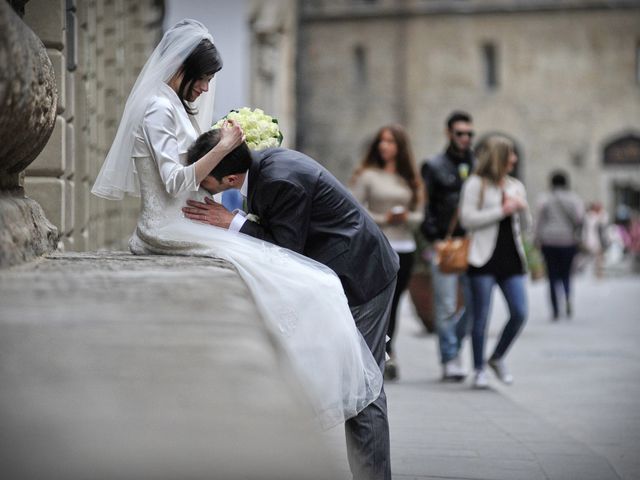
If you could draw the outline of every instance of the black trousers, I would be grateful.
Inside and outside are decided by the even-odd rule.
[[[558,283],[561,283],[563,288],[566,302],[570,301],[572,265],[574,258],[577,252],[577,246],[556,246],[542,245],[541,250],[545,261],[549,285],[549,291],[551,304],[554,318],[558,317],[559,309],[558,304],[557,289]]]
[[[389,325],[387,333],[390,339],[386,346],[386,351],[390,356],[393,352],[393,340],[395,335],[397,312],[400,299],[402,294],[407,288],[413,268],[415,252],[411,252],[409,253],[398,253],[400,266],[397,276],[397,282],[392,301]]]

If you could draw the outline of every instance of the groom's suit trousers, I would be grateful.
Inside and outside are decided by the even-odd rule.
[[[385,391],[383,386],[379,397],[356,416],[348,420],[345,425],[349,463],[354,480],[391,480],[389,428],[387,417],[387,407]],[[386,335],[396,281],[395,279],[387,286],[373,299],[361,305],[350,308],[358,329],[363,336],[382,372],[384,372]]]

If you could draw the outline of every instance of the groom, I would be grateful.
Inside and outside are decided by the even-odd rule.
[[[252,153],[244,142],[224,158],[202,182],[201,187],[213,194],[238,187],[247,198],[248,212],[257,216],[259,222],[251,221],[240,213],[233,213],[209,199],[204,203],[189,200],[183,211],[188,218],[244,233],[290,249],[313,259],[333,269],[340,279],[357,326],[382,371],[385,358],[385,338],[398,267],[397,256],[375,223],[343,185],[320,164],[300,152],[278,148]],[[386,397],[383,387],[378,398],[358,415],[345,423],[348,456],[351,470],[355,479],[391,480],[389,436]],[[217,144],[220,138],[220,130],[211,130],[201,135],[188,151],[188,163],[194,163]]]

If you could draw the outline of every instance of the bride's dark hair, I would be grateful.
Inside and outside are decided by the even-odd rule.
[[[203,39],[193,50],[183,63],[179,71],[183,76],[180,84],[177,93],[186,111],[191,115],[198,113],[186,103],[184,98],[192,89],[195,82],[205,77],[212,76],[222,69],[223,63],[217,48],[207,39]]]

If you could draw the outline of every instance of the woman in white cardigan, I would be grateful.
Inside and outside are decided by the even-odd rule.
[[[484,349],[486,329],[490,312],[492,290],[496,284],[500,287],[508,306],[510,317],[488,362],[500,380],[507,384],[512,383],[513,378],[506,367],[504,357],[525,323],[527,312],[527,302],[525,284],[526,263],[520,228],[529,228],[531,223],[524,184],[509,175],[518,160],[511,140],[498,135],[491,135],[477,149],[477,162],[475,171],[464,184],[461,195],[460,216],[461,223],[471,236],[471,242],[468,257],[469,264],[468,273],[472,295],[473,315],[472,340],[475,374],[472,385],[476,388],[488,388],[488,380],[485,372]]]

